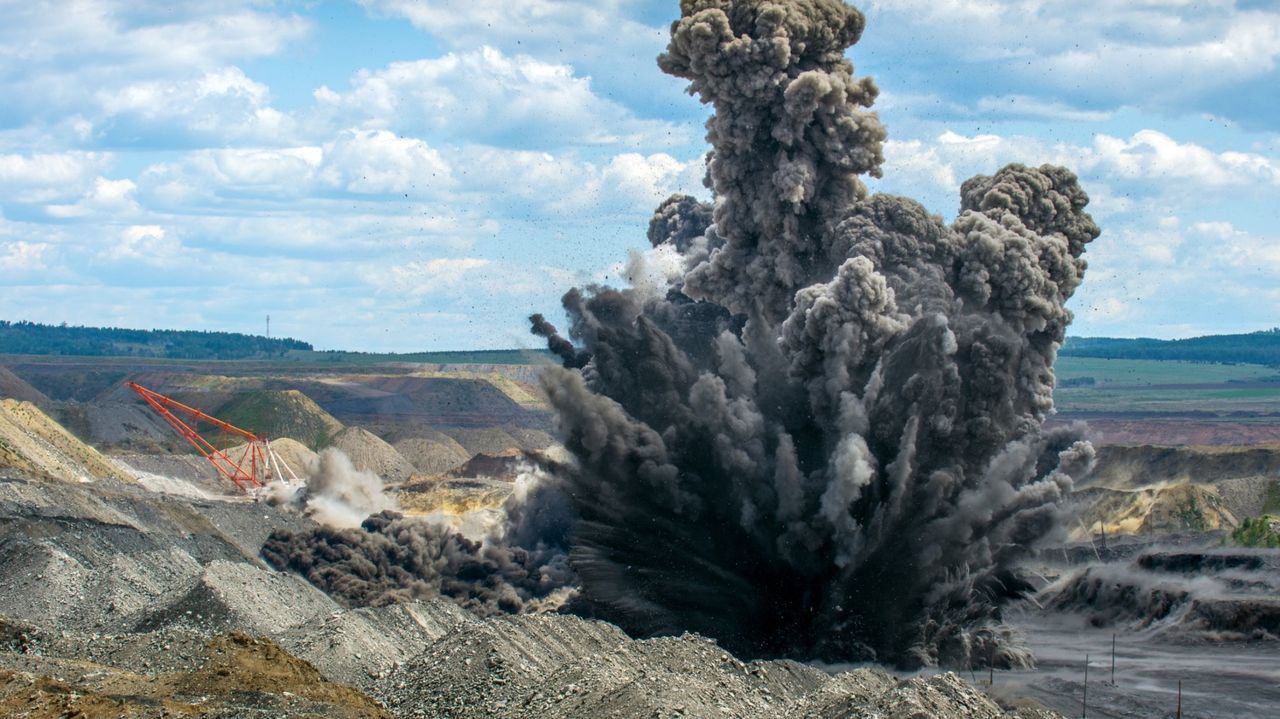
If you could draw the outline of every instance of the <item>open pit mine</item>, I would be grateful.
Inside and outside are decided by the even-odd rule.
[[[1053,422],[1056,357],[1072,317],[1065,304],[1084,279],[1086,247],[1100,235],[1077,177],[1063,167],[1014,165],[965,181],[950,225],[910,198],[870,193],[859,177],[880,175],[886,130],[871,108],[880,90],[845,56],[864,31],[864,15],[838,0],[685,0],[658,65],[713,111],[707,123],[709,202],[675,195],[656,208],[647,240],[682,267],[662,284],[568,289],[564,335],[539,312],[530,327],[549,347],[519,365],[221,362],[0,357],[0,714],[16,716],[654,717],[975,718],[1280,716],[1280,551],[1240,537],[1275,536],[1280,510],[1280,448],[1167,450],[1091,443],[1083,423]]]

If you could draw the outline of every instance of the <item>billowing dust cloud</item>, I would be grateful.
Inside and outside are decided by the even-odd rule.
[[[279,482],[273,483],[266,488],[266,498],[268,502],[290,506],[306,514],[322,525],[335,528],[357,528],[369,515],[398,508],[393,496],[386,493],[382,479],[372,472],[356,469],[347,455],[339,449],[331,447],[322,450],[305,470],[306,474],[302,486],[292,486]]]
[[[522,477],[505,507],[508,523],[491,536],[474,541],[458,533],[448,524],[383,510],[367,517],[357,526],[322,526],[302,533],[276,529],[262,547],[262,557],[278,569],[295,571],[347,606],[378,606],[420,598],[444,596],[480,615],[557,609],[574,596],[575,582],[567,558],[570,513],[561,494],[535,476]]]
[[[713,204],[675,195],[658,209],[648,233],[653,245],[682,255],[686,272],[663,295],[595,286],[569,291],[562,302],[571,322],[566,339],[537,314],[532,327],[565,362],[542,377],[573,463],[554,470],[577,518],[569,561],[580,582],[584,608],[639,634],[699,631],[744,654],[879,660],[903,665],[1024,664],[1027,658],[999,627],[1000,603],[1022,589],[1013,566],[1057,527],[1060,502],[1094,458],[1077,429],[1042,430],[1052,409],[1053,361],[1072,314],[1063,306],[1082,280],[1084,246],[1099,234],[1074,176],[1063,168],[1012,166],[962,183],[959,216],[950,226],[904,196],[869,195],[858,175],[879,176],[885,130],[870,108],[879,90],[843,57],[863,31],[863,15],[836,0],[686,0],[659,65],[710,106],[708,176]]]

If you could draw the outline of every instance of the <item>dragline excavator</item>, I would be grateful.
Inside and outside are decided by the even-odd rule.
[[[218,473],[237,487],[241,493],[252,496],[269,482],[280,481],[287,485],[299,482],[298,477],[283,459],[274,451],[266,438],[218,419],[201,411],[129,381],[126,385],[136,393],[213,465]],[[238,461],[209,441],[177,415],[184,415],[192,424],[204,423],[214,426],[224,437],[234,437],[245,441],[244,450]]]

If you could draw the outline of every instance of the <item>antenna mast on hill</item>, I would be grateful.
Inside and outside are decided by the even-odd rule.
[[[273,480],[279,480],[287,485],[291,483],[280,470],[282,465],[295,482],[299,478],[271,447],[266,438],[235,426],[182,403],[132,382],[125,384],[136,393],[213,465],[219,474],[234,484],[244,494],[252,494]],[[193,423],[203,422],[214,426],[224,434],[246,440],[244,452],[238,463],[224,451],[216,447],[189,425],[176,416],[175,412],[184,415]]]
[[[270,318],[269,313],[266,317],[266,338],[270,339]]]

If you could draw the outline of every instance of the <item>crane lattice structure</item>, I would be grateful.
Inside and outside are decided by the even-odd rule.
[[[213,465],[218,473],[236,486],[241,493],[251,495],[273,480],[288,484],[298,481],[298,477],[270,446],[270,442],[264,437],[226,422],[194,408],[132,382],[126,385],[136,393]],[[192,427],[176,415],[184,415],[194,424],[202,422],[217,428],[224,437],[231,436],[245,440],[245,450],[239,462],[209,441]],[[288,475],[281,471],[282,466]]]

